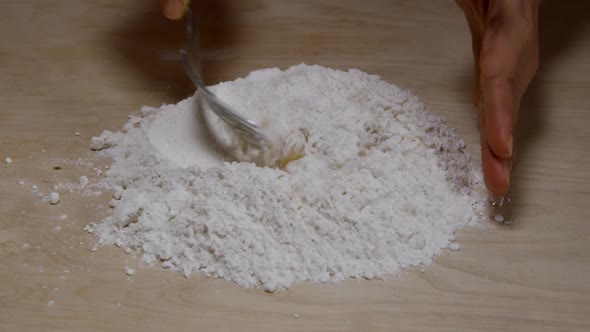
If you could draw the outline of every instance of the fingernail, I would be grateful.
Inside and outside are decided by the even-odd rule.
[[[507,141],[508,155],[508,157],[512,157],[514,144],[513,138],[512,134],[510,134]]]

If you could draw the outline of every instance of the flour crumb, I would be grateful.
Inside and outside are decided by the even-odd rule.
[[[130,276],[134,275],[136,271],[134,271],[136,270],[129,267],[125,267],[125,273],[129,276]]]
[[[293,316],[294,318],[299,319],[300,318],[300,314],[296,313],[294,313]]]
[[[55,205],[59,203],[60,201],[60,197],[59,193],[55,192],[51,192],[49,195],[49,202],[51,205]]]
[[[79,183],[81,187],[82,188],[86,187],[90,182],[87,176],[81,176],[79,179]]]
[[[99,136],[100,137],[93,137],[92,136],[90,145],[92,150],[100,150],[104,148],[105,147],[105,143],[104,139]]]
[[[75,132],[75,136],[80,136],[80,132]]]
[[[5,161],[5,164],[12,164],[13,162],[13,161],[10,157],[6,157],[4,161]]]
[[[133,128],[133,123],[127,123],[123,126],[122,131],[122,132],[126,133]]]
[[[53,300],[51,300],[47,302],[47,306],[48,306],[50,307],[55,305],[57,303]]]
[[[118,138],[118,135],[112,134],[114,133],[108,130],[105,130],[100,136],[94,137],[91,138],[90,146],[92,150],[96,150],[96,151],[104,149],[109,147],[115,144]]]
[[[461,245],[458,243],[452,243],[449,245],[449,249],[453,251],[457,251],[461,249]]]
[[[124,189],[122,186],[115,186],[115,187],[113,191],[112,198],[116,200],[120,200],[122,197]]]
[[[96,185],[112,192],[112,212],[102,221],[88,225],[85,229],[96,235],[100,244],[113,245],[136,252],[143,262],[179,272],[188,277],[194,273],[230,280],[244,287],[258,287],[270,291],[287,288],[301,282],[339,282],[349,278],[374,279],[397,275],[408,267],[430,264],[444,248],[459,250],[458,244],[449,244],[458,228],[482,221],[487,201],[480,168],[472,163],[464,143],[445,124],[444,119],[431,113],[416,95],[359,70],[339,71],[317,66],[298,65],[287,70],[269,69],[254,71],[244,78],[210,87],[220,99],[260,125],[263,130],[280,144],[296,148],[297,156],[278,169],[256,166],[250,158],[248,145],[227,128],[223,122],[208,109],[199,107],[199,93],[175,105],[165,105],[160,108],[143,107],[139,113],[131,115],[121,132],[106,131],[90,140],[90,146],[100,157],[109,158],[113,163]]]

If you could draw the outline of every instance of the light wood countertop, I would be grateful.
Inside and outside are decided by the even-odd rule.
[[[89,251],[95,239],[81,230],[86,224],[99,220],[105,211],[95,205],[108,203],[108,194],[92,199],[65,192],[56,207],[43,202],[29,188],[35,184],[45,193],[56,183],[89,174],[64,159],[90,158],[89,139],[104,129],[119,130],[129,114],[142,106],[176,102],[190,95],[193,90],[179,63],[168,58],[183,42],[183,24],[161,18],[157,1],[73,0],[22,0],[0,2],[0,158],[11,157],[14,161],[11,165],[0,164],[0,331],[489,331],[590,331],[590,2],[546,0],[542,12],[542,67],[524,102],[518,139],[519,159],[513,178],[511,212],[517,223],[509,227],[489,223],[488,230],[464,229],[457,234],[462,250],[444,253],[422,273],[415,268],[398,278],[384,281],[351,280],[335,285],[304,284],[273,294],[239,287],[229,282],[197,276],[185,279],[182,275],[142,265],[116,247]],[[436,113],[444,116],[466,141],[471,152],[479,159],[475,112],[471,103],[472,63],[468,28],[454,1],[330,0],[201,0],[194,5],[203,25],[206,82],[210,84],[246,75],[251,70],[276,66],[284,68],[303,62],[342,69],[357,68],[413,90]],[[139,269],[132,278],[124,274],[125,264]]]

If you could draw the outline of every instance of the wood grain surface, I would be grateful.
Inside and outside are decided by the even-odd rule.
[[[157,1],[77,0],[0,1],[0,158],[12,157],[12,165],[0,164],[0,331],[576,331],[590,331],[590,32],[590,2],[545,0],[541,17],[542,67],[524,101],[518,136],[519,161],[514,172],[510,215],[517,221],[507,228],[488,221],[486,230],[467,228],[457,233],[462,250],[444,253],[422,272],[415,268],[391,280],[351,280],[338,284],[305,284],[272,294],[253,289],[244,289],[226,281],[195,276],[188,279],[179,274],[140,264],[137,259],[114,247],[92,251],[95,239],[81,228],[104,217],[109,194],[90,198],[62,190],[62,202],[52,207],[30,189],[34,185],[45,194],[58,182],[72,181],[109,161],[93,159],[88,147],[89,139],[104,129],[117,130],[126,122],[127,115],[143,106],[175,102],[190,95],[193,89],[173,55],[183,40],[183,24],[161,19]],[[472,65],[469,34],[463,18],[453,1],[333,0],[201,0],[194,3],[202,28],[206,82],[211,84],[240,77],[255,69],[278,66],[284,68],[303,62],[342,69],[357,68],[413,90],[435,112],[449,119],[478,161],[478,133],[471,99]],[[125,265],[138,270],[134,276],[125,275]],[[93,165],[81,164],[76,159],[92,160]]]

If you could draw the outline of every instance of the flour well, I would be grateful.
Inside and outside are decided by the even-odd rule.
[[[118,134],[107,131],[92,140],[92,148],[112,158],[114,163],[104,174],[102,185],[113,191],[114,209],[111,217],[89,227],[103,244],[112,244],[139,252],[144,262],[161,263],[163,267],[189,275],[197,272],[233,281],[243,286],[277,290],[301,282],[336,282],[348,278],[381,278],[396,274],[405,267],[431,263],[432,258],[453,241],[453,233],[462,226],[480,219],[484,200],[479,170],[473,167],[462,143],[444,124],[443,119],[428,112],[417,97],[374,76],[355,70],[344,72],[316,66],[299,65],[284,71],[273,69],[255,71],[245,78],[211,87],[221,100],[267,128],[277,128],[281,141],[303,149],[303,158],[290,162],[283,170],[256,166],[252,163],[231,161],[234,154],[227,152],[238,148],[215,116],[199,107],[198,95],[176,104],[156,108],[144,107]]]

